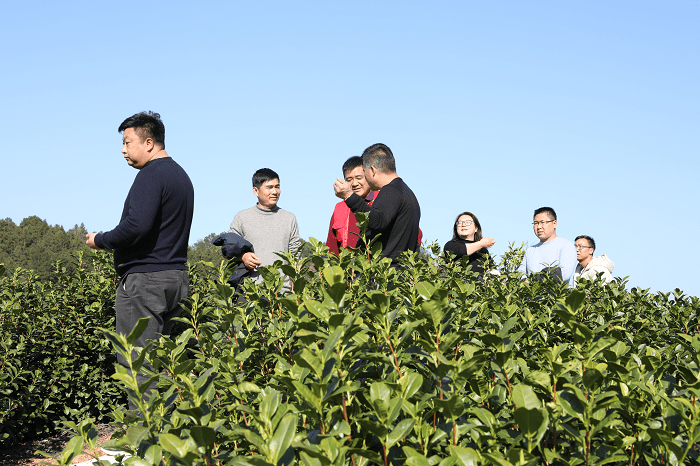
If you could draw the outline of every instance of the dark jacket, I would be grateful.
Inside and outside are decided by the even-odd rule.
[[[228,259],[235,259],[240,260],[243,255],[248,252],[254,252],[253,245],[236,233],[230,232],[221,235],[213,239],[212,242],[215,246],[221,246],[221,251],[223,256]],[[248,269],[241,261],[236,267],[228,281],[230,285],[237,289],[242,284],[244,279],[252,270]]]

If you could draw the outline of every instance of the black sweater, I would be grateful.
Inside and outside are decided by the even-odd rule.
[[[383,247],[381,256],[390,258],[394,264],[403,251],[415,251],[419,249],[418,238],[420,215],[420,206],[413,192],[399,177],[382,187],[372,205],[370,207],[365,200],[354,192],[345,202],[353,213],[362,212],[369,212],[368,224],[369,238],[381,234],[379,240]]]
[[[468,256],[468,264],[471,265],[471,271],[483,276],[485,266],[492,266],[493,262],[486,248],[481,248]],[[459,259],[467,254],[466,245],[476,243],[476,241],[457,238],[446,243],[444,247],[445,252],[449,251],[456,255],[455,259]]]
[[[186,173],[170,156],[150,161],[142,167],[136,176],[125,201],[121,220],[113,230],[95,236],[95,244],[102,249],[113,249],[115,269],[120,276],[133,272],[148,272],[178,269],[186,269],[187,250],[194,205],[194,188]]]

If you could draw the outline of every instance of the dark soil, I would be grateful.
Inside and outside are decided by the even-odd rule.
[[[31,440],[0,449],[0,466],[20,466],[37,465],[43,461],[49,463],[56,464],[51,458],[46,458],[42,455],[35,453],[38,450],[57,456],[61,453],[64,447],[73,436],[72,432],[60,432],[51,437]],[[98,424],[98,438],[97,445],[101,445],[108,441],[115,427],[105,424]],[[90,459],[89,455],[80,455],[73,460],[73,465]]]

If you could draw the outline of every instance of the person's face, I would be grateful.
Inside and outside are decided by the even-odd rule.
[[[141,169],[152,157],[153,141],[150,137],[142,141],[140,137],[133,128],[127,128],[123,133],[123,147],[121,151],[125,159],[129,165],[137,169]]]
[[[594,251],[592,247],[590,247],[588,241],[583,238],[575,241],[575,245],[577,256],[577,260],[580,262],[584,261],[592,256]]]
[[[457,220],[456,225],[458,234],[460,238],[470,240],[474,240],[475,233],[477,232],[477,228],[474,222],[472,217],[468,215],[461,215]]]
[[[270,209],[276,206],[280,196],[280,184],[278,179],[272,179],[264,182],[259,188],[253,187],[254,194],[257,196],[259,206],[266,209]]]
[[[549,241],[555,237],[555,230],[557,225],[557,221],[552,218],[548,213],[542,213],[535,216],[533,222],[534,231],[537,237],[543,242]]]
[[[379,180],[377,178],[378,172],[374,166],[370,166],[368,170],[364,170],[364,175],[367,182],[371,190],[380,190],[381,187],[377,184]]]
[[[370,188],[368,183],[365,177],[363,166],[359,166],[345,173],[345,181],[351,184],[353,192],[364,198],[369,194]]]

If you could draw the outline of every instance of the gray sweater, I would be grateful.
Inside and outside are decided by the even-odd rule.
[[[302,244],[299,234],[296,218],[293,214],[276,206],[272,210],[263,209],[257,205],[236,214],[229,231],[238,234],[253,245],[254,251],[263,266],[270,265],[276,260],[281,259],[274,253],[279,252],[290,252],[295,255]]]

